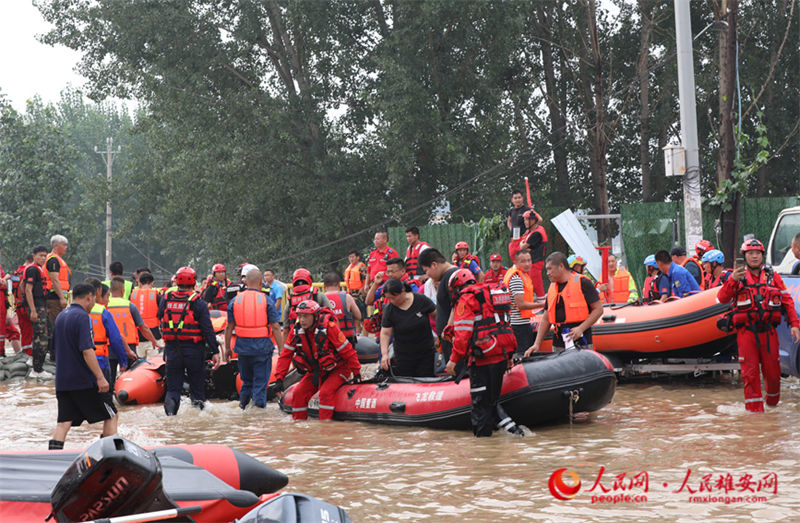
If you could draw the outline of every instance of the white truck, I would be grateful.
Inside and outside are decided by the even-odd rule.
[[[791,241],[800,231],[800,206],[785,209],[779,214],[769,240],[766,259],[781,276],[794,299],[795,309],[800,313],[800,275],[791,273],[798,267],[798,261],[791,249]],[[779,340],[779,350],[782,374],[800,376],[800,344],[794,342],[791,338],[788,325],[785,318],[777,329]]]

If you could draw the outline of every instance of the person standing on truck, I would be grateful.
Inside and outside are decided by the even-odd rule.
[[[800,325],[793,300],[781,278],[770,266],[764,264],[765,248],[758,239],[749,239],[742,244],[741,250],[745,264],[737,263],[732,275],[720,289],[717,298],[720,303],[727,303],[734,300],[733,309],[728,315],[732,328],[737,329],[737,341],[745,399],[745,408],[751,412],[764,412],[764,402],[769,406],[776,406],[780,399],[780,381],[779,342],[775,328],[781,321],[782,313],[786,314],[794,343],[800,342]],[[761,376],[763,372],[766,392],[765,402],[761,394]]]

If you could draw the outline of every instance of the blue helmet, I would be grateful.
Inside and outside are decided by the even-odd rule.
[[[721,251],[716,249],[712,249],[704,253],[702,259],[703,263],[709,262],[707,263],[715,262],[719,264],[723,264],[725,259],[724,255]]]
[[[644,261],[644,265],[649,267],[658,268],[658,266],[655,259],[655,255],[651,254],[646,257]]]

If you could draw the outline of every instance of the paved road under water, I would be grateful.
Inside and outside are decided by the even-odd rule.
[[[140,444],[224,443],[246,451],[290,476],[289,490],[307,493],[346,508],[354,521],[437,521],[592,520],[637,521],[653,519],[681,521],[796,520],[800,514],[800,380],[783,379],[781,405],[759,416],[745,413],[741,383],[724,377],[715,380],[620,384],[612,404],[580,423],[533,428],[533,434],[523,439],[504,435],[478,440],[469,433],[339,422],[293,422],[272,403],[265,411],[240,411],[236,402],[212,402],[203,413],[183,404],[178,417],[166,418],[161,405],[121,408],[120,434]],[[53,383],[16,380],[0,383],[0,408],[4,418],[0,430],[0,450],[45,450],[55,424],[56,410]],[[573,473],[581,479],[580,491],[570,500],[557,500],[548,489],[548,478],[561,467],[565,486],[573,485]],[[98,438],[99,424],[71,430],[66,447],[81,448]],[[630,495],[635,501],[592,502],[596,495]],[[690,502],[691,496],[713,496],[713,501]],[[626,479],[614,482],[623,473]]]

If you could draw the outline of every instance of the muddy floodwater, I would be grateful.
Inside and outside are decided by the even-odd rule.
[[[534,427],[530,436],[521,438],[498,434],[494,438],[477,440],[470,433],[343,422],[294,422],[272,402],[265,411],[240,411],[237,402],[212,401],[202,413],[183,403],[178,417],[166,418],[162,405],[121,407],[120,434],[143,446],[185,443],[222,443],[241,449],[289,475],[288,491],[304,492],[345,508],[354,521],[565,521],[588,520],[639,521],[653,520],[684,521],[800,521],[800,382],[795,378],[783,379],[781,405],[758,416],[744,410],[742,387],[738,379],[725,376],[714,379],[621,383],[611,404],[580,423]],[[4,450],[45,450],[57,418],[53,383],[16,379],[0,383],[0,447]],[[82,448],[97,438],[101,425],[85,426],[70,431],[67,448]],[[560,482],[548,481],[561,468]],[[568,497],[577,480],[581,482],[576,494]],[[568,499],[560,500],[550,491],[552,482],[556,493]]]

